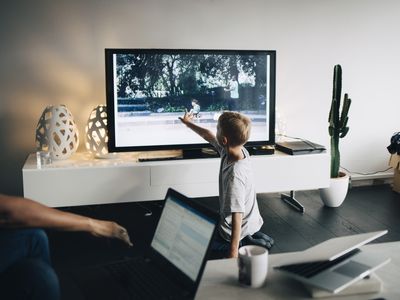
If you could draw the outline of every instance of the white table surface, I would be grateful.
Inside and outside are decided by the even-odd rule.
[[[239,299],[243,300],[258,299],[291,299],[295,300],[300,299],[312,299],[308,292],[301,283],[284,275],[271,269],[282,262],[289,263],[296,254],[294,251],[290,253],[285,253],[269,255],[269,265],[266,283],[263,287],[256,289],[241,286],[238,282],[238,268],[236,259],[232,259],[212,260],[208,261],[196,297],[197,300],[206,299],[230,300]],[[400,300],[400,241],[398,242],[382,243],[365,245],[361,248],[391,258],[390,262],[375,272],[384,284],[380,293],[373,293],[348,296],[321,298],[324,299],[333,299],[346,300],[383,298],[386,300]]]

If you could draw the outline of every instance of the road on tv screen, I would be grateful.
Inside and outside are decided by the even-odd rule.
[[[120,113],[118,116],[116,130],[116,145],[124,147],[145,146],[190,144],[206,143],[201,137],[200,137],[184,125],[179,119],[183,114],[181,113],[166,113],[152,114],[145,116],[136,116],[126,113]],[[265,115],[248,113],[244,113],[252,119],[252,128],[250,141],[263,141],[268,140],[268,130]],[[193,122],[201,126],[210,130],[215,133],[217,121],[220,113],[208,112],[200,113],[200,118],[194,118]]]

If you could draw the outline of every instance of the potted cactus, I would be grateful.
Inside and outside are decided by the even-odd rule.
[[[330,175],[331,179],[329,188],[320,189],[320,196],[325,205],[331,207],[337,207],[341,205],[347,194],[349,179],[349,175],[339,171],[340,165],[340,159],[339,140],[347,135],[349,128],[347,125],[348,121],[348,114],[351,103],[351,100],[348,96],[348,94],[344,94],[343,102],[341,106],[342,73],[341,65],[337,65],[334,67],[333,88],[333,92],[330,112],[329,113],[329,129],[328,127],[331,143],[331,164]]]

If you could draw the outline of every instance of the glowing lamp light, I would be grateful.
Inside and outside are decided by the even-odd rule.
[[[48,152],[53,160],[60,160],[69,158],[77,150],[79,143],[79,133],[76,124],[72,115],[65,105],[52,105],[46,107],[39,120],[36,129],[36,147],[37,151],[41,151]]]
[[[93,109],[90,115],[85,128],[86,134],[86,149],[90,152],[96,157],[101,158],[109,158],[109,154],[107,144],[108,140],[107,121],[107,111],[105,105],[99,105]]]

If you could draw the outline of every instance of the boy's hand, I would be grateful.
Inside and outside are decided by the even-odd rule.
[[[185,110],[185,113],[183,117],[179,117],[179,118],[183,124],[185,124],[188,128],[192,130],[207,141],[208,142],[213,143],[217,143],[216,138],[214,134],[211,130],[204,128],[192,122],[194,117],[192,113]]]
[[[237,248],[235,249],[230,251],[228,258],[238,258],[238,250]]]
[[[192,122],[193,118],[193,113],[189,113],[186,109],[183,117],[179,117],[179,119],[183,122],[181,123],[187,124]]]

